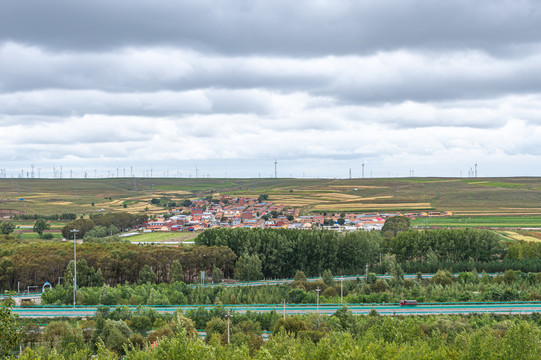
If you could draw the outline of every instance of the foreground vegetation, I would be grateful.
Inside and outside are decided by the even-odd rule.
[[[476,272],[464,272],[454,276],[447,271],[440,270],[431,278],[404,279],[404,274],[394,267],[391,279],[377,279],[376,274],[370,273],[367,279],[347,280],[341,283],[333,278],[330,272],[325,272],[323,278],[313,282],[307,282],[303,273],[299,271],[294,281],[286,285],[276,285],[228,287],[224,285],[211,287],[191,286],[181,282],[153,285],[149,283],[138,285],[119,285],[115,287],[89,287],[79,288],[77,292],[77,304],[82,305],[153,305],[272,304],[280,304],[284,301],[290,304],[309,303],[316,303],[316,288],[321,289],[321,295],[319,299],[321,303],[341,303],[341,294],[346,304],[371,303],[399,303],[401,299],[414,299],[420,302],[515,301],[541,301],[541,273],[525,273],[509,270],[500,276],[492,277],[484,273],[479,276]],[[42,304],[70,305],[73,301],[73,288],[69,286],[58,286],[45,292],[42,297]]]
[[[228,336],[228,311],[220,308],[210,311],[189,312],[185,314],[180,312],[165,316],[148,309],[141,308],[135,312],[118,309],[114,311],[100,310],[92,320],[80,321],[52,320],[40,332],[35,323],[28,321],[23,325],[25,331],[21,341],[25,349],[18,355],[18,359],[83,359],[95,354],[101,359],[115,359],[121,356],[127,359],[313,359],[356,359],[360,358],[401,359],[536,359],[541,349],[541,317],[537,314],[523,316],[481,315],[460,316],[382,317],[375,312],[368,316],[355,316],[346,308],[339,309],[332,317],[312,315],[283,317],[276,313],[258,314],[251,313],[243,314],[233,313],[229,319],[230,323]],[[200,326],[206,333],[206,338],[200,338],[195,330]],[[262,340],[264,330],[272,333],[267,341]]]

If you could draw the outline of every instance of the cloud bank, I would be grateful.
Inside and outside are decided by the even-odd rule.
[[[116,168],[135,168],[138,177],[153,169],[157,175],[194,176],[196,166],[209,176],[271,176],[275,157],[279,162],[279,176],[346,177],[350,167],[354,176],[360,176],[360,163],[365,162],[371,176],[408,176],[413,169],[418,176],[465,176],[476,160],[482,176],[541,175],[538,140],[541,134],[541,5],[534,1],[389,1],[180,1],[96,1],[85,3],[55,0],[6,3],[0,16],[0,147],[8,175],[16,176],[33,164],[41,164],[44,176],[52,176],[52,166],[73,169],[80,176],[84,173],[105,175]]]

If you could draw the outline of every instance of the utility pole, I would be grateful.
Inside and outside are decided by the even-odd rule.
[[[370,265],[366,264],[366,271],[365,269],[366,276],[365,274],[366,278],[366,283],[368,283],[368,276],[369,266]]]
[[[73,303],[74,308],[76,305],[76,298],[77,278],[76,259],[76,236],[79,231],[78,229],[73,229],[69,231],[72,233],[73,233],[74,247],[74,284]]]
[[[285,321],[286,313],[286,301],[284,298],[283,305],[284,305],[283,308],[283,318]]]

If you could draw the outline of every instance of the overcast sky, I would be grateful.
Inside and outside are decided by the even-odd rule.
[[[273,177],[275,158],[279,177],[349,177],[361,177],[361,163],[365,162],[365,177],[411,176],[467,176],[477,161],[479,176],[541,176],[541,1],[530,0],[348,0],[128,0],[97,0],[81,2],[70,0],[0,0],[0,169],[6,169],[7,176],[27,176],[35,163],[35,177],[53,177],[53,169],[63,168],[63,177],[102,176],[130,175],[183,176],[220,177]]]

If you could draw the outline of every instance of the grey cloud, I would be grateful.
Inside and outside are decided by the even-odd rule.
[[[132,107],[134,100],[144,98],[137,93],[205,91],[210,101],[207,108],[199,103],[170,106],[172,113],[201,112],[267,112],[266,100],[255,92],[248,101],[241,100],[243,92],[254,89],[285,94],[295,92],[302,92],[327,98],[325,103],[357,104],[414,101],[424,102],[465,99],[479,99],[516,94],[538,93],[541,88],[541,48],[532,49],[530,54],[521,58],[501,59],[476,51],[441,53],[426,52],[420,53],[405,50],[366,56],[327,57],[306,59],[249,57],[243,58],[229,58],[221,56],[211,56],[186,50],[163,48],[125,49],[112,53],[80,54],[57,54],[16,44],[5,44],[0,49],[0,90],[6,93],[50,89],[81,90],[95,90],[119,94],[119,102],[131,103],[122,113],[136,112],[152,116],[165,113],[142,103]],[[114,112],[107,104],[96,104],[97,108]],[[133,100],[121,100],[131,93]]]
[[[440,1],[404,0],[399,2],[391,0],[367,1],[263,1],[217,1],[205,0],[148,2],[143,0],[115,1],[100,0],[80,3],[66,0],[34,1],[5,2],[0,20],[0,40],[38,44],[57,49],[110,49],[118,47],[157,44],[195,48],[205,51],[233,54],[294,54],[298,56],[310,56],[330,53],[339,54],[355,54],[406,47],[417,48],[480,48],[497,50],[515,44],[525,44],[539,42],[541,34],[541,4],[533,0],[512,1],[464,0],[448,2]]]

